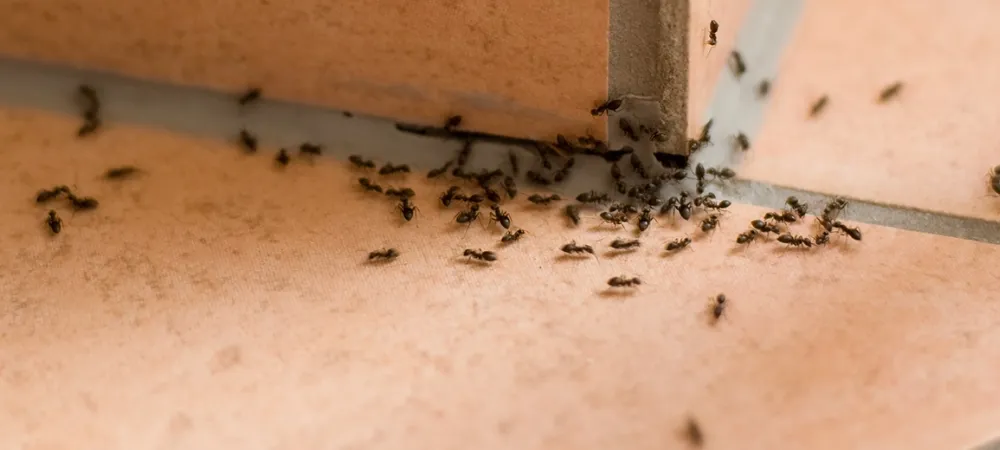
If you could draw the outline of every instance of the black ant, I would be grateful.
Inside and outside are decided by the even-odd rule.
[[[653,216],[650,208],[644,208],[638,219],[637,224],[638,230],[641,232],[646,230],[652,221],[656,219]]]
[[[561,134],[557,134],[555,147],[560,150],[570,152],[574,151],[574,147],[565,136]],[[546,169],[551,169],[551,166],[545,165]],[[544,155],[543,148],[539,149]]]
[[[725,294],[718,294],[715,299],[715,304],[712,311],[713,319],[716,322],[721,318],[724,313],[727,304],[727,300]]]
[[[824,231],[814,237],[815,245],[820,246],[828,244],[830,240],[830,231]]]
[[[594,191],[590,191],[583,193],[579,194],[576,198],[577,201],[581,203],[606,203],[611,201],[610,197],[605,193],[601,193]]]
[[[131,166],[124,166],[108,169],[103,176],[104,179],[109,180],[123,179],[139,173],[140,171],[137,167]]]
[[[777,222],[790,223],[796,222],[799,218],[795,212],[789,211],[778,211],[774,212],[768,212],[762,217],[766,220],[773,220]]]
[[[829,98],[827,95],[823,95],[813,103],[810,109],[809,116],[810,118],[814,118],[820,114],[825,108],[829,102]]]
[[[502,236],[501,241],[503,243],[509,243],[517,241],[526,233],[524,229],[518,229],[514,231],[508,231]]]
[[[246,152],[251,153],[256,152],[258,147],[258,141],[257,137],[245,129],[241,129],[239,135],[239,139],[240,143]]]
[[[755,229],[766,234],[771,233],[780,234],[782,230],[775,224],[770,223],[760,219],[756,219],[751,222],[751,226]]]
[[[638,142],[639,138],[631,124],[624,118],[619,119],[619,127],[624,135],[634,142]]]
[[[456,159],[458,168],[461,168],[465,166],[469,159],[474,141],[470,140],[466,140],[463,145],[463,147],[459,150],[458,155]]]
[[[419,209],[411,203],[409,197],[401,197],[399,206],[397,204],[397,209],[401,211],[402,216],[407,222],[413,219],[414,213]]]
[[[374,161],[366,159],[359,155],[350,155],[348,159],[353,165],[359,168],[372,169],[376,167]]]
[[[711,20],[709,26],[709,37],[706,43],[711,46],[715,46],[717,43],[717,37],[716,33],[718,32],[719,26],[718,22],[714,20]]]
[[[393,188],[389,188],[384,191],[386,196],[401,198],[411,198],[415,196],[415,192],[410,188],[403,188],[399,189]]]
[[[620,287],[632,287],[636,286],[641,285],[641,281],[638,277],[629,278],[625,276],[617,276],[608,280],[607,284],[613,288]]]
[[[479,217],[479,205],[474,203],[470,205],[468,210],[459,212],[455,217],[455,222],[461,224],[468,223],[470,224],[474,221]]]
[[[796,247],[803,246],[809,248],[811,248],[813,244],[810,238],[785,233],[777,237],[778,242]]]
[[[78,88],[78,93],[84,104],[83,114],[84,124],[78,129],[77,136],[83,137],[94,132],[100,127],[102,123],[99,117],[101,105],[96,91],[93,87],[86,85],[80,85]]]
[[[398,165],[394,165],[390,163],[386,163],[382,168],[380,168],[378,173],[381,175],[388,175],[398,173],[410,173],[410,168],[407,164]]]
[[[701,132],[697,141],[700,147],[705,145],[711,143],[710,133],[712,127],[714,123],[714,118],[708,120],[703,126]]]
[[[574,166],[575,162],[575,158],[571,157],[566,160],[566,161],[561,169],[556,172],[553,177],[553,181],[558,183],[563,181],[570,173],[570,169]]]
[[[275,157],[275,162],[282,166],[287,166],[290,161],[290,157],[286,149],[281,148]]]
[[[452,186],[439,197],[442,205],[448,208],[457,195],[460,188],[457,186]]]
[[[851,228],[839,221],[836,221],[831,224],[831,228],[838,229],[846,234],[853,239],[857,241],[861,241],[863,237],[859,228]]]
[[[52,210],[48,211],[48,216],[46,220],[46,223],[50,230],[52,234],[56,234],[60,233],[62,226],[62,221],[57,215],[56,211]]]
[[[388,261],[393,260],[401,254],[397,250],[393,248],[389,248],[370,252],[368,256],[369,261],[381,260]]]
[[[78,129],[77,136],[82,137],[86,136],[95,132],[99,129],[102,124],[101,120],[95,116],[85,114],[85,120],[83,125]]]
[[[70,192],[69,188],[65,185],[61,185],[55,187],[50,190],[42,190],[37,194],[36,199],[36,203],[40,203],[39,204],[47,202],[57,197],[61,194],[65,193],[69,194]]]
[[[626,194],[629,188],[628,184],[623,181],[619,180],[617,180],[614,184],[617,192],[621,194]]]
[[[487,263],[495,262],[498,258],[496,253],[491,251],[487,251],[468,249],[464,249],[463,256],[478,260]]]
[[[699,448],[703,446],[704,442],[704,435],[699,425],[694,418],[689,417],[685,429],[685,435],[689,443],[693,446]]]
[[[452,131],[456,128],[462,123],[463,117],[459,115],[454,115],[447,118],[443,126],[444,130],[448,131]]]
[[[239,97],[238,102],[240,106],[245,106],[258,100],[259,100],[262,94],[262,89],[258,87],[251,87],[243,94]]]
[[[669,252],[673,252],[681,250],[687,247],[692,243],[692,239],[687,237],[683,238],[679,238],[667,243],[665,250]]]
[[[703,198],[702,203],[704,208],[719,211],[728,208],[732,203],[728,200],[722,200],[717,202],[712,198]]]
[[[322,151],[322,147],[319,145],[306,142],[308,143],[302,143],[299,147],[299,155],[308,155],[317,156],[321,155]]]
[[[566,244],[561,247],[561,251],[568,254],[579,254],[588,253],[592,255],[596,256],[593,249],[590,245],[578,245],[573,241],[567,244]]]
[[[504,229],[509,229],[511,225],[511,219],[509,214],[501,209],[496,203],[491,206],[492,211],[490,214],[490,220],[498,222]]]
[[[696,192],[701,195],[704,191],[705,185],[705,168],[701,163],[697,163],[695,172],[697,183]]]
[[[505,176],[503,180],[503,187],[509,199],[513,199],[516,197],[518,190],[514,178],[510,176]]]
[[[708,232],[714,229],[718,226],[719,222],[719,215],[713,214],[702,220],[700,227],[703,232]]]
[[[617,250],[630,250],[637,249],[641,245],[639,240],[630,240],[616,239],[610,243],[610,247]]]
[[[553,202],[561,200],[561,197],[555,194],[547,196],[545,196],[538,194],[533,194],[527,198],[532,203],[538,205],[548,205]]]
[[[759,230],[754,229],[750,229],[738,235],[736,241],[737,244],[748,244],[754,241],[760,234]]]
[[[623,178],[623,174],[620,168],[617,163],[612,163],[610,166],[610,173],[613,180],[618,181]]]
[[[463,194],[455,194],[454,197],[456,200],[463,201],[467,203],[477,203],[475,204],[482,203],[486,198],[481,194],[475,194],[467,196]]]
[[[735,50],[731,52],[730,59],[730,65],[734,75],[736,78],[740,78],[747,70],[745,62],[742,57],[741,53]]]
[[[718,168],[710,168],[706,169],[706,174],[714,177],[720,180],[728,180],[733,178],[736,176],[736,172],[729,168],[723,167]]]
[[[95,209],[99,206],[99,201],[92,197],[78,197],[71,193],[67,193],[69,199],[74,209],[78,211],[90,210]]]
[[[884,103],[898,96],[904,85],[898,81],[884,88],[880,93],[878,99],[878,103]]]
[[[630,157],[630,163],[632,168],[634,172],[644,179],[648,179],[650,178],[649,174],[646,169],[640,158],[636,153],[632,153]]]
[[[570,220],[574,225],[579,225],[581,219],[580,214],[579,207],[576,205],[570,204],[565,207],[565,214]]]
[[[500,178],[504,176],[504,172],[500,169],[496,169],[492,171],[488,171],[484,169],[475,175],[474,178],[476,182],[479,186],[484,188],[488,187],[492,183],[495,178]]]
[[[100,109],[101,103],[95,88],[88,85],[84,84],[78,86],[78,95],[83,100],[84,106],[84,111],[96,111]]]
[[[680,216],[685,220],[689,220],[692,215],[692,202],[688,199],[689,195],[687,192],[681,192],[680,196],[678,200],[676,208]]]
[[[513,150],[508,152],[508,158],[512,173],[515,176],[519,176],[519,163],[516,155]]]
[[[762,98],[767,96],[769,93],[771,85],[769,81],[765,79],[761,81],[757,86],[756,90],[758,97]]]
[[[746,134],[742,132],[738,132],[735,137],[735,141],[740,150],[744,151],[744,152],[749,150],[751,145],[749,139]]]
[[[544,186],[548,186],[552,184],[553,180],[544,177],[540,172],[530,170],[526,172],[526,178],[531,182],[538,185]]]
[[[827,203],[819,220],[821,225],[828,231],[832,231],[832,224],[843,210],[847,207],[847,201],[844,199],[839,197]]]
[[[800,217],[804,217],[808,212],[808,205],[804,203],[799,201],[796,196],[789,196],[786,200],[786,204]]]
[[[442,166],[438,168],[430,170],[427,175],[427,178],[430,179],[436,178],[442,175],[448,171],[451,167],[455,160],[449,160]]]
[[[376,192],[380,194],[384,192],[381,186],[372,182],[369,178],[362,177],[358,179],[359,184],[363,187],[365,191]]]
[[[611,99],[602,103],[590,111],[593,116],[598,116],[606,112],[617,111],[621,107],[622,103],[622,99]]]
[[[617,212],[605,211],[600,213],[600,218],[605,222],[612,224],[616,226],[623,226],[623,224],[628,222],[629,218],[627,214],[623,212]]]

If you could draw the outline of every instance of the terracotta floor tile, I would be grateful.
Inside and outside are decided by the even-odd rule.
[[[516,202],[507,209],[530,234],[509,248],[497,248],[499,230],[451,223],[455,210],[438,209],[433,195],[446,187],[416,174],[379,182],[414,187],[420,212],[412,223],[403,224],[384,197],[365,195],[354,188],[356,176],[340,160],[295,161],[283,171],[272,168],[273,147],[247,157],[229,143],[119,125],[86,142],[71,137],[77,121],[28,111],[0,111],[0,166],[11,175],[0,179],[0,237],[0,351],[0,448],[331,448],[539,449],[680,448],[678,428],[689,414],[701,421],[710,449],[962,448],[987,438],[1000,418],[995,374],[1000,370],[1000,278],[984,268],[1000,265],[1000,247],[865,225],[863,243],[838,238],[831,247],[806,251],[781,249],[768,242],[737,248],[732,240],[761,209],[735,205],[713,235],[696,234],[691,250],[664,257],[662,243],[693,233],[693,224],[658,218],[637,252],[614,256],[605,251],[613,237],[630,235],[601,225],[590,212],[581,228],[567,228],[560,212]],[[102,201],[97,211],[63,215],[66,229],[56,237],[48,236],[41,221],[46,211],[31,202],[38,188],[65,181]],[[133,163],[147,171],[135,180],[109,184],[97,178],[106,168]],[[459,256],[464,248],[496,249],[501,257],[491,268],[468,263]],[[385,267],[362,264],[367,252],[387,245],[399,248],[401,259]],[[598,257],[561,258],[557,247],[572,240],[598,247]],[[617,274],[642,277],[640,289],[610,294],[604,280]],[[721,291],[729,295],[730,307],[716,327],[707,321],[712,298]]]
[[[1000,65],[985,56],[1000,52],[998,40],[991,37],[994,18],[1000,15],[1000,3],[960,1],[945,9],[934,3],[897,0],[878,2],[849,0],[838,2],[808,2],[805,13],[786,53],[760,136],[755,140],[753,154],[742,169],[742,176],[800,188],[961,215],[995,219],[1000,211],[1000,202],[988,196],[986,171],[1000,163],[1000,146],[994,124],[1000,122],[1000,103],[991,100],[989,94],[1000,89]],[[900,96],[884,105],[874,101],[882,88],[898,80],[906,84]],[[825,93],[831,98],[828,108],[815,121],[805,118],[812,102]]]

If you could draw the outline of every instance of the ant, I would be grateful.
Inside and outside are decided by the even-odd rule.
[[[878,103],[884,103],[898,96],[904,85],[898,81],[884,88],[880,93],[878,99]]]
[[[692,243],[692,239],[687,237],[683,238],[679,238],[667,243],[665,250],[669,252],[673,252],[681,250],[688,247]]]
[[[455,194],[455,199],[461,201],[468,203],[482,203],[485,199],[482,194],[475,194],[468,196],[461,194]]]
[[[108,169],[103,176],[103,178],[108,180],[123,179],[139,173],[140,171],[137,167],[131,166],[124,166]]]
[[[640,158],[636,153],[632,153],[630,157],[630,164],[634,172],[644,179],[648,179],[650,178],[649,174],[646,169]]]
[[[299,146],[299,154],[304,155],[308,154],[309,155],[317,156],[321,155],[322,151],[322,146],[306,142]]]
[[[563,181],[570,173],[570,169],[574,166],[575,162],[575,158],[571,157],[566,160],[566,161],[561,169],[554,174],[553,181],[558,183]]]
[[[510,215],[501,209],[497,204],[491,205],[492,211],[490,214],[490,220],[498,222],[504,229],[509,229],[511,225],[511,220]]]
[[[639,138],[631,124],[624,118],[619,119],[619,127],[624,135],[634,142],[638,142]]]
[[[685,429],[685,436],[691,445],[699,448],[703,446],[704,442],[704,435],[699,425],[694,418],[689,417]]]
[[[702,202],[704,208],[719,211],[728,208],[732,203],[728,200],[722,200],[718,202],[711,198],[704,198]]]
[[[601,193],[594,191],[590,191],[583,193],[579,194],[576,198],[577,201],[581,203],[606,203],[611,201],[610,197],[605,193]]]
[[[579,207],[576,205],[570,204],[565,207],[565,214],[570,220],[574,225],[579,225],[581,219],[580,214]]]
[[[101,105],[97,92],[95,88],[85,84],[81,84],[77,89],[79,97],[83,100],[84,106],[84,111],[89,112],[95,112],[100,109]]]
[[[555,194],[549,196],[545,196],[538,194],[533,194],[527,199],[534,204],[539,205],[547,205],[555,201],[561,200],[561,197]]]
[[[596,256],[593,249],[590,245],[577,245],[574,240],[569,243],[561,246],[561,251],[568,254],[579,254],[588,253],[592,255]]]
[[[699,148],[707,144],[711,143],[710,134],[711,129],[714,123],[714,118],[708,120],[703,126],[701,132],[697,141]]]
[[[398,165],[394,165],[390,163],[387,163],[377,172],[381,175],[388,175],[398,173],[410,173],[410,168],[407,164]]]
[[[997,166],[992,169],[991,170],[989,175],[990,179],[990,187],[995,193],[1000,194],[1000,166]]]
[[[502,200],[502,196],[493,189],[489,187],[483,187],[484,191],[483,194],[486,198],[492,202],[496,203],[500,203]]]
[[[814,239],[816,246],[820,246],[828,244],[830,240],[830,231],[823,231],[823,232],[815,236]]]
[[[609,99],[591,110],[592,116],[599,116],[607,112],[616,111],[621,107],[622,103],[622,99]]]
[[[240,143],[246,152],[251,153],[256,152],[258,147],[258,141],[257,137],[250,132],[245,128],[240,130],[239,137]]]
[[[287,166],[290,161],[290,157],[286,149],[281,148],[275,158],[276,163],[282,166]]]
[[[861,241],[863,237],[859,228],[851,228],[839,221],[836,221],[831,224],[831,228],[838,229],[846,234],[853,239],[857,241]]]
[[[61,185],[55,187],[50,190],[42,190],[37,194],[36,199],[36,203],[44,203],[49,201],[59,196],[60,194],[65,193],[69,194],[70,192],[69,188],[65,185]]]
[[[376,192],[380,194],[384,192],[381,186],[372,182],[369,178],[363,177],[358,179],[359,184],[363,187],[365,191]]]
[[[747,70],[745,62],[742,57],[741,53],[735,50],[731,52],[730,59],[730,65],[734,75],[736,78],[740,78]]]
[[[500,169],[496,169],[492,171],[488,171],[484,169],[479,173],[474,175],[475,180],[479,186],[485,188],[491,184],[492,184],[494,178],[499,178],[504,176],[504,172]]]
[[[818,116],[825,108],[829,102],[829,98],[827,95],[823,95],[813,103],[810,109],[809,116],[810,118],[814,118]]]
[[[468,257],[481,261],[485,263],[490,263],[495,261],[498,259],[496,253],[491,251],[486,251],[469,249],[465,249],[462,256]]]
[[[751,145],[749,139],[746,134],[742,132],[738,132],[735,137],[735,141],[740,150],[745,152],[749,150]]]
[[[393,260],[401,254],[397,250],[393,248],[389,248],[370,252],[368,256],[369,261],[379,260],[388,261]]]
[[[503,243],[509,243],[517,241],[526,233],[524,229],[518,229],[514,231],[508,231],[502,236],[501,241]]]
[[[376,167],[375,163],[371,160],[365,159],[359,155],[350,155],[348,159],[353,165],[359,168],[368,169],[372,169]]]
[[[251,87],[243,94],[239,97],[238,102],[240,106],[245,106],[258,100],[259,100],[262,94],[262,89],[258,87]]]
[[[518,190],[514,178],[510,176],[505,176],[503,180],[503,187],[509,199],[513,199],[516,197]]]
[[[56,234],[60,233],[62,226],[62,221],[57,215],[56,211],[52,210],[48,211],[48,216],[46,220],[46,223],[50,230],[52,234]]]
[[[796,247],[803,246],[809,248],[811,248],[813,244],[810,238],[786,233],[781,235],[777,238],[778,242]]]
[[[628,222],[629,218],[627,214],[623,212],[617,212],[605,211],[600,213],[600,218],[605,222],[612,224],[616,226],[624,226],[623,224]]]
[[[750,229],[738,235],[736,241],[737,244],[748,244],[754,241],[760,234],[759,230],[754,229]]]
[[[697,183],[696,192],[701,195],[704,191],[705,185],[705,168],[701,163],[697,163],[695,172]]]
[[[78,197],[71,193],[67,193],[69,199],[74,209],[78,211],[90,210],[95,209],[99,206],[99,201],[92,197]]]
[[[632,250],[637,249],[640,245],[640,240],[630,240],[616,239],[610,243],[610,247],[617,250]]]
[[[553,182],[552,180],[545,177],[540,173],[536,171],[530,170],[526,172],[526,178],[533,183],[538,185],[545,186],[551,185]]]
[[[760,219],[756,219],[751,222],[751,226],[755,229],[765,234],[772,233],[778,234],[782,231],[778,225],[770,223]]]
[[[401,211],[402,216],[407,222],[413,219],[414,213],[419,209],[411,203],[409,197],[401,197],[399,206],[397,204],[397,209]]]
[[[847,201],[840,197],[838,197],[827,203],[819,220],[821,225],[828,231],[832,231],[832,224],[843,210],[847,207]]]
[[[702,220],[700,227],[703,232],[708,232],[714,229],[718,226],[719,222],[719,215],[713,214]]]
[[[623,174],[620,168],[616,162],[610,165],[610,174],[613,180],[619,181],[623,178]]]
[[[797,221],[799,217],[791,211],[778,211],[776,212],[768,212],[763,216],[765,220],[773,220],[777,222],[789,223],[793,223]]]
[[[710,168],[706,169],[706,174],[714,177],[720,180],[728,180],[733,178],[736,176],[736,172],[730,168],[722,167],[720,168]]]
[[[709,26],[709,35],[708,39],[706,43],[709,45],[714,47],[717,43],[717,37],[716,33],[717,33],[719,29],[719,25],[717,21],[711,19]]]
[[[444,124],[443,128],[447,131],[452,131],[456,128],[462,123],[463,117],[460,115],[454,115],[447,118]]]
[[[508,153],[508,158],[511,169],[514,176],[519,176],[519,162],[516,155],[512,149]]]
[[[786,203],[800,218],[805,216],[808,211],[808,205],[799,201],[796,196],[790,196],[786,199]]]
[[[457,186],[452,186],[439,197],[442,205],[446,207],[449,207],[458,194],[460,188]]]
[[[97,131],[100,127],[102,123],[100,119],[94,115],[95,113],[89,112],[85,114],[85,120],[83,125],[78,129],[77,136],[79,137],[83,137],[93,133]]]
[[[471,152],[474,141],[470,140],[466,140],[458,153],[457,159],[457,166],[461,168],[465,166],[471,154]]]
[[[689,195],[687,192],[681,192],[680,197],[670,197],[662,209],[661,208],[661,213],[669,213],[671,208],[675,208],[684,220],[689,220],[692,215],[692,202],[688,199]]]
[[[479,217],[479,205],[474,203],[470,205],[468,210],[459,212],[455,217],[455,222],[461,224],[468,223],[470,224],[474,221]]]
[[[638,230],[641,232],[646,230],[649,226],[651,221],[655,220],[652,214],[651,209],[647,207],[643,209],[638,219],[637,224]]]
[[[385,192],[385,196],[396,197],[401,199],[406,198],[411,198],[415,196],[415,192],[410,188],[404,188],[398,189],[392,188],[388,188]]]
[[[762,98],[768,96],[771,85],[770,81],[765,79],[760,81],[758,85],[756,90],[758,97]]]
[[[620,287],[632,287],[636,286],[641,285],[641,281],[638,277],[629,278],[625,276],[617,276],[608,280],[607,284],[613,288]]]
[[[714,322],[717,322],[722,316],[724,314],[727,303],[726,295],[722,294],[718,294],[715,299],[715,304],[713,307],[712,313]]]
[[[448,171],[455,160],[449,160],[442,166],[438,168],[430,170],[427,175],[427,178],[430,179],[436,178],[442,175]]]

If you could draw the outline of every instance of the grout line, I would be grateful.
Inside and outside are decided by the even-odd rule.
[[[113,129],[115,122],[125,122],[217,139],[233,139],[240,126],[246,126],[260,135],[264,148],[283,146],[293,147],[306,140],[328,145],[328,154],[343,160],[351,153],[362,153],[376,158],[427,168],[439,166],[443,160],[450,159],[463,144],[457,139],[432,132],[426,135],[398,131],[396,123],[388,120],[362,116],[346,117],[339,111],[266,99],[243,112],[236,107],[235,94],[188,87],[166,85],[118,76],[0,58],[0,104],[16,107],[46,110],[77,117],[78,113],[72,99],[75,86],[82,82],[94,83],[101,91],[108,127]],[[855,200],[842,217],[868,223],[996,244],[1000,244],[996,223]],[[785,197],[792,194],[814,205],[830,200],[830,196],[753,181],[739,181],[721,190],[734,201],[774,208],[781,207]],[[565,183],[556,187],[555,192],[571,196],[594,188],[595,182],[603,185],[608,176],[606,163],[597,158],[580,158],[573,173]],[[523,142],[497,136],[493,141],[477,143],[470,166],[475,167],[501,167],[509,149],[522,152]],[[697,160],[706,161],[708,156],[723,154],[719,145],[698,151]],[[75,126],[65,132],[75,133]],[[726,122],[720,121],[720,130]]]
[[[970,450],[1000,450],[1000,438],[995,438],[991,440],[977,446]]]

